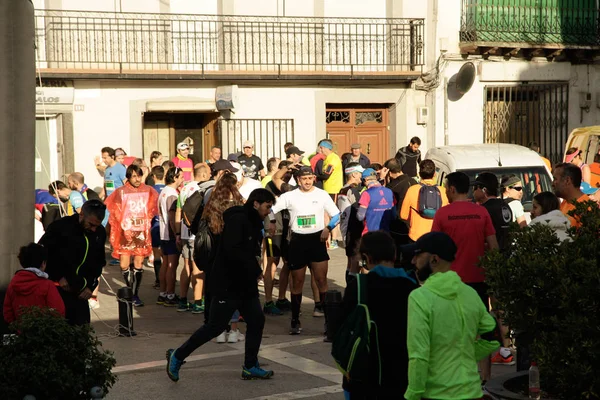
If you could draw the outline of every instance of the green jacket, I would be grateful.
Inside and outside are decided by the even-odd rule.
[[[500,342],[484,340],[477,336],[494,331],[496,324],[495,319],[489,314],[476,291],[462,282],[456,272],[433,273],[425,282],[423,286],[413,291],[409,296],[407,345],[409,357],[409,385],[404,397],[409,400],[415,400],[423,398],[453,400],[475,399],[482,397],[481,383],[478,371],[477,361],[482,359],[499,347]]]

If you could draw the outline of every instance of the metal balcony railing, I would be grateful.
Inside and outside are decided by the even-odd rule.
[[[161,14],[36,10],[36,42],[39,67],[53,69],[128,71],[191,71],[216,74],[229,72],[276,73],[311,72],[354,73],[419,71],[424,63],[424,19],[315,18]]]
[[[460,40],[466,42],[522,43],[544,47],[584,47],[600,45],[599,26],[599,10],[596,0],[572,0],[568,1],[558,0],[462,0],[462,8]]]

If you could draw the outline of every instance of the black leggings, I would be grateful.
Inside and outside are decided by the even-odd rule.
[[[238,309],[243,316],[247,326],[245,344],[245,367],[250,368],[256,365],[258,360],[257,356],[261,343],[265,320],[260,301],[258,297],[246,299],[229,299],[215,296],[210,303],[209,321],[195,331],[189,339],[180,347],[175,351],[175,357],[182,361],[186,358],[196,349],[220,334],[228,327],[232,315]]]

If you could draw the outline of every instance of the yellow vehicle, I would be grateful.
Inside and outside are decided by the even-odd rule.
[[[591,174],[591,180],[590,184],[595,187],[600,187],[600,162],[594,162],[595,157],[600,153],[600,126],[588,126],[574,129],[569,136],[565,148],[565,153],[563,157],[563,161],[566,161],[566,153],[569,149],[574,147],[580,149],[583,161],[590,166]]]

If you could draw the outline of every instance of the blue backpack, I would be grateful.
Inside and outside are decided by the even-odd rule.
[[[421,187],[419,191],[418,204],[418,209],[416,210],[420,216],[426,219],[433,219],[437,210],[442,207],[442,200],[441,193],[437,185],[428,185],[420,183]]]

